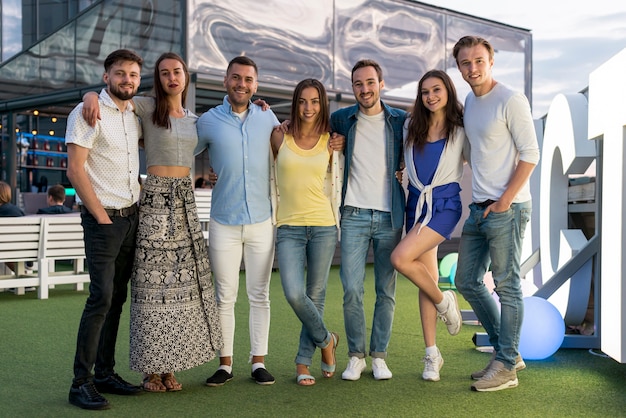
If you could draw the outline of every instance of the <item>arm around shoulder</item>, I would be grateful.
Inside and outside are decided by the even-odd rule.
[[[281,125],[277,125],[272,132],[270,139],[271,146],[274,157],[275,159],[276,157],[279,149],[283,142],[284,138],[284,134]]]

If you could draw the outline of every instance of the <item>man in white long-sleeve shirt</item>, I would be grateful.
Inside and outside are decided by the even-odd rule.
[[[519,386],[516,371],[526,367],[518,352],[519,340],[523,316],[523,299],[520,280],[520,259],[524,231],[531,214],[531,198],[528,180],[539,159],[539,149],[529,104],[526,97],[497,82],[493,77],[494,49],[487,40],[474,36],[465,36],[456,43],[452,52],[462,76],[472,89],[466,98],[464,118],[465,131],[471,147],[470,162],[473,175],[470,214],[463,228],[455,281],[457,288],[469,303],[488,334],[494,353],[485,369],[472,373],[471,377],[477,380],[470,388],[475,391],[495,391]],[[500,311],[483,283],[483,275],[490,266],[501,305]]]

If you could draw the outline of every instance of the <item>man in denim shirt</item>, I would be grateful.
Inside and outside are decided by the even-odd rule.
[[[344,290],[343,310],[350,362],[341,377],[345,380],[358,380],[366,366],[366,328],[363,301],[366,258],[372,241],[374,252],[376,302],[374,313],[369,353],[372,357],[372,371],[376,380],[390,379],[392,375],[385,362],[391,331],[395,306],[396,273],[390,261],[390,254],[400,240],[404,217],[405,197],[403,188],[395,177],[395,172],[401,169],[403,134],[403,127],[406,117],[405,111],[387,106],[380,99],[380,92],[384,87],[382,70],[379,64],[372,60],[361,60],[352,68],[352,88],[358,104],[335,111],[331,116],[331,130],[346,137],[344,182],[342,194],[341,243],[341,265],[340,274]]]

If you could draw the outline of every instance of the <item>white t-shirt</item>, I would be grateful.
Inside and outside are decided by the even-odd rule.
[[[523,94],[516,92],[498,82],[490,92],[477,98],[471,91],[465,99],[464,126],[466,135],[471,147],[470,162],[473,174],[472,191],[472,202],[482,202],[489,199],[499,200],[506,189],[519,160],[534,164],[539,161],[539,151],[534,124],[528,100]],[[514,198],[513,204],[532,200],[528,181]]]
[[[385,129],[385,114],[381,111],[378,115],[369,116],[359,112],[357,118],[355,141],[347,187],[343,205],[367,209],[372,209],[387,212],[391,212],[390,191],[390,185],[387,176],[386,140]]]

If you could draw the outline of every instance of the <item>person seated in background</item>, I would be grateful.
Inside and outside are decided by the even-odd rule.
[[[37,214],[57,214],[70,213],[74,211],[72,209],[64,205],[65,200],[66,196],[65,188],[61,185],[57,184],[48,188],[47,195],[47,202],[49,206],[45,208],[40,208],[37,212]]]
[[[0,217],[18,217],[25,216],[23,210],[11,203],[12,193],[10,185],[4,182],[0,181]],[[16,264],[13,262],[7,262],[3,264],[5,264],[11,271],[16,272]],[[26,267],[32,267],[32,263],[29,264],[31,265]],[[1,266],[0,262],[0,271],[2,271]]]
[[[200,177],[196,179],[195,184],[195,189],[201,189],[209,187],[208,183],[205,178],[201,177]]]
[[[4,182],[0,181],[0,217],[17,217],[26,216],[23,210],[11,203],[12,193],[10,185]]]

